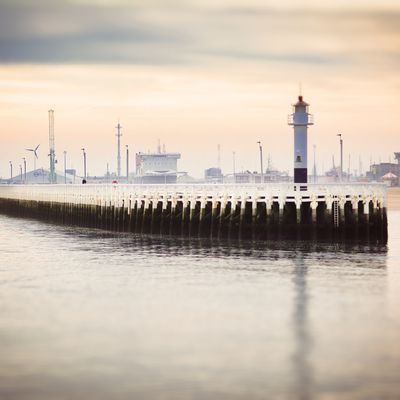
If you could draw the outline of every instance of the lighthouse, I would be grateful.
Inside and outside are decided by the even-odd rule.
[[[307,165],[307,134],[308,126],[313,124],[313,116],[309,112],[309,104],[304,101],[302,95],[300,95],[297,102],[293,106],[293,113],[288,118],[288,124],[294,127],[294,184],[306,184],[308,176]],[[300,185],[300,190],[306,190],[306,187]]]

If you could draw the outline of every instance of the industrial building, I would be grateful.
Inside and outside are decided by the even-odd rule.
[[[11,179],[3,179],[0,183],[11,184],[48,184],[50,180],[51,171],[43,168],[38,168],[38,169],[26,172],[26,175],[23,173],[15,176]],[[79,183],[75,179],[75,175],[68,173],[66,175],[66,180],[64,174],[55,170],[53,176],[57,183],[63,184],[65,182],[69,184],[74,183]]]
[[[394,153],[397,163],[388,163],[390,162],[385,163],[373,164],[370,167],[370,171],[367,172],[367,176],[370,180],[375,181],[390,181],[392,185],[399,185],[400,169],[400,152],[396,152]]]
[[[153,184],[166,184],[164,183],[172,184],[177,182],[177,173],[178,175],[177,160],[181,158],[181,153],[169,153],[159,151],[155,153],[142,153],[140,152],[136,154],[136,175],[134,179],[134,183]]]
[[[262,178],[260,173],[255,171],[254,172],[248,171],[239,172],[234,174],[234,182],[237,184],[254,184],[261,183]],[[280,182],[286,182],[290,181],[289,173],[271,169],[267,169],[263,175],[263,179],[264,183],[273,182],[277,183]]]
[[[221,169],[221,168],[212,167],[207,169],[206,168],[204,175],[205,181],[209,183],[223,183],[224,179]]]

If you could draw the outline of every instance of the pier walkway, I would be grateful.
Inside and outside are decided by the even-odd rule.
[[[225,184],[127,185],[122,184],[52,185],[0,185],[0,213],[36,218],[68,225],[77,225],[124,232],[163,234],[179,234],[187,236],[268,238],[273,237],[297,237],[304,238],[347,237],[372,238],[385,241],[387,237],[386,186],[381,184],[302,184],[302,188],[291,183],[276,184]]]

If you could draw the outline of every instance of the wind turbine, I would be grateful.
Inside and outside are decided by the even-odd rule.
[[[35,147],[37,148],[31,149],[27,149],[25,150],[33,152],[34,158],[34,172],[36,169],[36,161],[38,158],[38,156],[37,151],[40,145],[40,144]]]

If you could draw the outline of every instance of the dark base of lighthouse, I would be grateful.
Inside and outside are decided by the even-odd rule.
[[[294,183],[307,183],[308,174],[307,172],[307,168],[295,168],[294,171]]]

